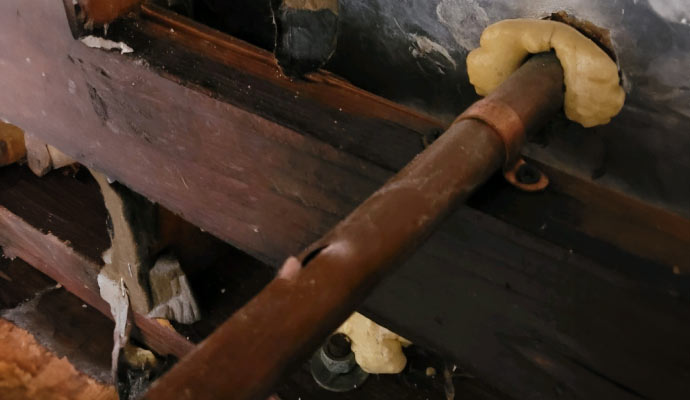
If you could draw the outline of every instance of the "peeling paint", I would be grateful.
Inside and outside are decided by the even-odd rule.
[[[79,39],[88,47],[93,48],[97,48],[107,50],[119,50],[121,54],[132,53],[135,51],[126,44],[122,42],[115,42],[111,40],[105,39],[91,35]]]
[[[425,36],[414,34],[409,34],[409,37],[413,43],[410,49],[412,56],[416,58],[426,58],[437,64],[442,74],[445,67],[441,62],[437,61],[438,57],[433,57],[434,53],[441,56],[451,65],[453,69],[457,69],[457,65],[455,61],[451,56],[447,49]]]
[[[120,349],[126,345],[129,339],[128,314],[129,316],[129,301],[128,294],[122,279],[116,280],[107,276],[105,271],[101,271],[97,278],[101,297],[110,305],[110,309],[115,325],[113,336],[114,343],[113,347],[111,371],[113,376],[113,380],[116,381],[116,375],[118,358]]]

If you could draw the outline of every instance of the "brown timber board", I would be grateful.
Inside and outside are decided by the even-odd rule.
[[[112,35],[141,50],[139,56],[170,78],[181,84],[202,88],[213,96],[305,134],[312,136],[391,171],[398,170],[423,148],[422,138],[430,139],[446,127],[442,122],[363,91],[324,70],[310,74],[303,80],[289,79],[282,74],[271,53],[153,5],[143,5],[141,19],[124,21],[111,29]],[[690,269],[690,260],[687,249],[690,244],[690,222],[672,213],[647,205],[640,201],[584,180],[567,175],[545,165],[540,165],[551,177],[553,192],[541,198],[539,206],[528,204],[534,197],[527,194],[508,196],[508,202],[514,199],[521,205],[499,209],[474,202],[475,207],[527,229],[541,218],[532,216],[527,220],[518,209],[524,207],[539,210],[545,206],[571,216],[566,225],[571,229],[601,239],[638,256],[667,265]],[[488,193],[486,197],[504,194],[511,188],[504,185],[499,189]]]

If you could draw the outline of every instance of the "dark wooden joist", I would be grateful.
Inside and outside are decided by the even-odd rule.
[[[669,271],[654,273],[639,259],[607,250],[608,261],[600,262],[565,247],[561,247],[474,210],[462,208],[449,218],[430,241],[417,252],[409,262],[383,282],[364,304],[365,310],[377,320],[386,321],[391,329],[406,334],[416,343],[429,343],[444,354],[453,354],[460,362],[460,369],[490,382],[501,390],[518,398],[609,398],[622,399],[657,398],[682,399],[690,388],[690,382],[682,378],[689,370],[684,356],[690,349],[686,337],[690,332],[687,277],[674,275]]]
[[[445,130],[446,124],[432,117],[392,102],[356,87],[345,80],[324,70],[311,73],[300,79],[285,76],[272,53],[151,4],[145,4],[141,11],[141,18],[135,20],[124,20],[112,26],[109,33],[113,38],[124,41],[140,51],[138,55],[153,67],[180,84],[202,89],[212,96],[304,134],[317,138],[333,146],[390,170],[398,170],[423,149],[425,137],[429,139]]]
[[[15,0],[0,4],[4,96],[0,97],[0,115],[89,165],[93,165],[214,234],[267,261],[277,263],[318,237],[390,176],[397,162],[416,153],[405,145],[400,153],[392,150],[398,143],[417,143],[426,132],[412,127],[398,142],[395,132],[402,125],[399,109],[349,88],[341,93],[351,105],[367,104],[363,111],[353,107],[348,118],[335,119],[337,102],[328,113],[299,113],[309,104],[294,101],[301,98],[292,85],[304,85],[315,93],[348,87],[327,81],[291,82],[277,75],[274,81],[247,72],[268,61],[265,55],[242,43],[235,52],[218,43],[219,36],[204,37],[153,21],[130,20],[129,33],[157,40],[127,56],[90,49],[71,38],[61,5],[46,0],[37,4],[42,14],[31,13],[33,7]],[[521,398],[564,392],[587,399],[603,393],[614,398],[654,397],[673,398],[689,389],[681,378],[688,368],[676,355],[687,352],[687,288],[685,246],[689,239],[687,221],[635,201],[622,207],[605,196],[592,203],[580,196],[601,193],[586,182],[572,190],[556,181],[549,202],[528,208],[541,194],[519,194],[501,186],[492,193],[510,193],[522,207],[479,201],[474,207],[485,208],[500,218],[538,233],[547,219],[543,241],[469,208],[460,209],[401,272],[389,278],[367,303],[366,308],[406,335],[457,355],[466,370]],[[185,80],[175,68],[206,71],[206,58],[215,71],[205,80]],[[282,123],[298,130],[308,118],[325,131],[317,138],[283,127]],[[288,110],[269,118],[254,109],[283,104]],[[167,51],[177,56],[180,66],[153,63]],[[380,138],[389,138],[359,152],[359,143]],[[582,225],[594,210],[601,219]],[[607,208],[616,210],[614,223],[609,224]],[[640,230],[632,236],[626,225]],[[657,224],[659,214],[669,223]],[[194,56],[196,46],[207,49]],[[211,58],[217,51],[224,59]]]
[[[447,127],[443,122],[368,93],[325,71],[311,73],[302,80],[289,79],[282,74],[272,54],[151,4],[142,6],[141,20],[126,21],[113,27],[112,35],[142,50],[140,55],[153,67],[178,83],[207,91],[210,95],[302,133],[314,137],[389,171],[399,170],[430,141]],[[545,206],[569,215],[568,228],[602,240],[641,257],[670,266],[690,269],[686,248],[690,241],[690,222],[670,212],[654,207],[615,191],[569,175],[543,164],[538,165],[550,175],[553,191],[539,199],[541,205],[532,209],[541,209]],[[496,209],[474,201],[476,207],[526,228],[540,220],[536,217],[518,222],[522,213],[505,209]],[[502,195],[526,205],[535,196],[510,194],[504,187],[498,189]],[[582,199],[575,205],[573,199]],[[484,197],[500,193],[496,191]]]

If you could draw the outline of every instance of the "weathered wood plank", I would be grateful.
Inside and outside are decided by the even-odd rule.
[[[374,96],[348,84],[324,71],[310,74],[305,81],[287,79],[281,74],[274,58],[267,52],[154,6],[143,6],[143,19],[134,24],[126,20],[113,29],[115,36],[143,50],[141,54],[152,66],[171,74],[171,78],[182,84],[194,83],[210,91],[213,96],[322,140],[338,148],[391,170],[399,169],[421,150],[422,139],[432,140],[434,133],[444,130],[442,122]],[[565,174],[540,163],[549,174],[555,190],[540,198],[541,206],[529,205],[530,195],[506,196],[505,186],[499,190],[504,197],[519,200],[521,206],[537,210],[546,207],[573,216],[567,223],[568,227],[611,243],[629,252],[671,266],[690,268],[690,258],[684,250],[690,243],[690,222],[670,212],[653,207],[610,189]],[[526,227],[538,221],[538,216],[525,220],[517,207],[497,209],[474,202],[476,206],[494,215],[510,213],[511,222]],[[586,200],[574,203],[572,197]],[[253,90],[245,90],[244,84]]]
[[[474,210],[460,209],[441,226],[433,238],[402,268],[383,282],[364,304],[364,310],[396,331],[410,335],[410,340],[456,356],[461,370],[489,381],[500,390],[519,398],[531,399],[557,397],[591,399],[596,398],[625,399],[648,398],[682,399],[690,389],[690,367],[685,356],[690,350],[690,343],[685,339],[690,332],[690,308],[687,303],[689,279],[649,265],[642,260],[610,252],[607,264],[601,264],[568,248],[557,246]]]
[[[497,177],[487,184],[470,202],[470,206],[548,240],[587,255],[608,265],[616,259],[609,254],[616,253],[621,257],[625,253],[648,261],[649,268],[653,270],[652,264],[657,264],[656,268],[667,273],[672,271],[684,275],[690,273],[690,221],[665,210],[656,208],[612,190],[589,183],[544,165],[534,163],[551,177],[551,187],[539,194],[524,193],[505,183],[503,179]],[[636,262],[631,261],[621,268],[631,268]]]
[[[318,138],[335,147],[389,169],[400,169],[423,149],[423,137],[437,134],[445,130],[445,124],[431,117],[367,92],[328,72],[322,70],[309,74],[303,79],[293,79],[284,75],[272,53],[155,6],[150,4],[142,6],[142,18],[135,21],[126,20],[111,27],[110,34],[116,39],[125,41],[138,50],[138,56],[143,58],[153,67],[168,73],[170,78],[183,85],[192,84],[208,90],[210,95],[302,133]]]

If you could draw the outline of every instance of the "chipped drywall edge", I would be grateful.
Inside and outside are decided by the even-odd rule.
[[[121,54],[132,53],[135,51],[132,48],[123,42],[115,42],[111,40],[98,37],[91,35],[87,35],[79,40],[87,46],[87,47],[108,50],[119,50]]]
[[[167,254],[158,258],[154,266],[149,272],[149,282],[155,307],[146,315],[150,318],[161,318],[176,321],[183,324],[191,324],[200,320],[201,316],[200,310],[192,291],[186,275],[182,269],[179,262],[175,256],[171,254]]]
[[[53,169],[59,169],[76,163],[76,161],[58,149],[53,146],[49,144],[47,146],[48,152],[50,156]]]
[[[104,267],[98,275],[97,280],[101,297],[110,305],[110,309],[115,325],[113,336],[114,340],[111,363],[111,369],[113,381],[117,381],[116,377],[118,361],[120,351],[127,343],[129,339],[129,329],[128,325],[129,307],[129,301],[127,291],[123,279],[116,280],[108,276],[107,267]]]

